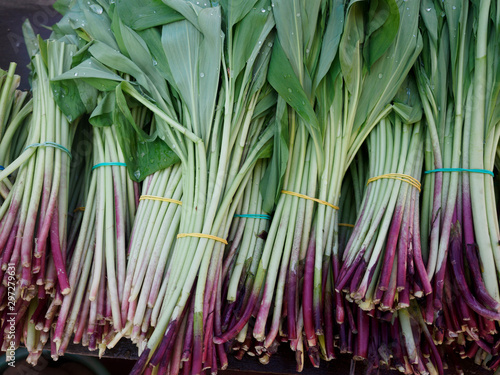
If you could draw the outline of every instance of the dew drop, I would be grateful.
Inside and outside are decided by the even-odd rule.
[[[456,10],[456,6],[453,6],[452,9],[455,10]]]
[[[103,13],[103,9],[100,5],[96,4],[92,4],[90,7],[90,8],[93,12],[97,14],[101,14]]]
[[[266,11],[263,7],[261,10],[262,13],[265,13]]]
[[[429,12],[433,9],[431,8],[427,8],[426,11]]]
[[[296,16],[299,17],[302,15],[299,13],[297,13]]]
[[[383,76],[383,74],[381,73],[380,74],[379,72],[378,77],[380,80]]]
[[[140,178],[141,174],[139,170],[136,170],[134,173],[135,178],[138,179]]]
[[[200,78],[203,78],[205,75],[202,71],[200,74]]]
[[[290,88],[288,88],[288,92],[291,93],[292,93],[292,89]]]
[[[75,78],[77,75],[78,77],[78,73],[74,73]]]
[[[158,63],[154,58],[152,61],[153,66],[156,66]]]
[[[267,46],[271,48],[273,45],[273,43],[269,42],[268,44],[269,45]]]

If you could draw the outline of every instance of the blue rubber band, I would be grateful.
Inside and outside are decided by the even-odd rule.
[[[234,217],[249,218],[258,219],[262,219],[271,220],[272,217],[270,215],[260,214],[235,214]]]
[[[126,168],[126,163],[118,162],[102,162],[104,163],[99,163],[93,166],[92,169],[93,170],[100,167],[107,166],[125,166]]]
[[[5,169],[3,165],[2,167],[0,164],[0,171],[1,171]]]
[[[71,152],[68,149],[61,145],[53,142],[45,142],[43,143],[35,143],[27,146],[24,150],[24,151],[30,148],[37,147],[51,147],[56,148],[63,151],[68,154],[69,157],[72,158]]]
[[[488,174],[494,177],[494,173],[491,171],[483,169],[476,169],[456,168],[439,168],[441,169],[437,169],[426,171],[425,170],[425,174],[433,173],[438,172],[466,172],[479,173]]]

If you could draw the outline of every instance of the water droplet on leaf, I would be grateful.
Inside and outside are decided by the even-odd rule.
[[[100,5],[96,4],[92,4],[90,7],[90,8],[93,12],[97,14],[101,14],[103,13],[103,9]]]

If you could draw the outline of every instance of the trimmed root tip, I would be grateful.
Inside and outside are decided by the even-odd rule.
[[[71,292],[71,288],[69,287],[66,288],[61,291],[62,295],[67,295]]]

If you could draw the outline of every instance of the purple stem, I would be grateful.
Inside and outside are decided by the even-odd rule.
[[[389,231],[387,235],[387,242],[386,244],[384,258],[381,269],[378,287],[381,290],[386,291],[389,286],[391,278],[394,260],[396,255],[396,248],[403,218],[404,206],[404,201],[401,194],[400,195],[394,212]]]
[[[59,216],[57,206],[52,218],[52,223],[50,233],[51,251],[54,262],[56,269],[59,285],[61,289],[61,293],[64,295],[68,294],[71,290],[66,272],[66,269],[62,254],[60,245],[59,224]]]
[[[455,225],[451,235],[450,254],[450,261],[455,277],[455,283],[461,296],[472,310],[480,315],[489,319],[500,320],[500,313],[498,312],[492,311],[480,305],[469,289],[465,277],[465,273],[462,254],[462,246],[460,232],[460,228]],[[469,262],[469,266],[471,269],[471,262]],[[470,259],[472,256],[469,256]]]
[[[316,244],[314,230],[311,233],[306,256],[303,286],[303,297],[302,299],[304,327],[304,331],[309,348],[316,346],[316,336],[313,318],[314,270]]]

